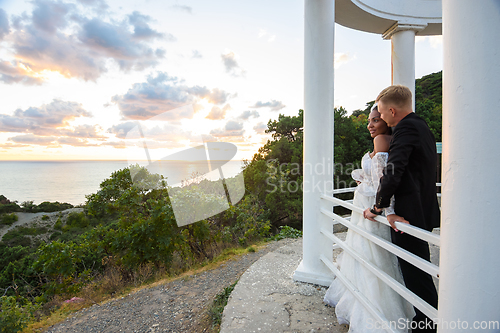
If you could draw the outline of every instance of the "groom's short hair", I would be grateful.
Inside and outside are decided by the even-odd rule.
[[[392,85],[381,91],[376,100],[376,102],[381,101],[386,104],[393,104],[399,107],[404,108],[409,107],[411,110],[412,106],[412,95],[411,91],[408,87],[401,85]]]

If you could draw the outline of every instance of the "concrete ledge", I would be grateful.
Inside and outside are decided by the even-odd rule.
[[[326,291],[326,287],[293,281],[292,276],[302,259],[302,239],[297,240],[284,240],[284,246],[262,257],[244,273],[233,291],[223,314],[221,333],[239,332],[347,332],[349,328],[345,325],[339,325],[335,317],[334,308],[325,305],[322,300]]]

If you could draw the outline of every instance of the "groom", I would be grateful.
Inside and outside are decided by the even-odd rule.
[[[399,232],[395,226],[396,221],[407,223],[429,231],[440,225],[440,213],[436,193],[436,169],[437,159],[435,139],[425,121],[412,112],[412,94],[408,87],[397,85],[393,85],[383,90],[376,99],[381,117],[393,130],[392,138],[390,143],[388,160],[377,193],[375,206],[364,211],[365,217],[372,220],[377,215],[382,214],[382,208],[389,207],[390,201],[393,194],[395,201],[395,214],[388,215],[387,218],[392,227],[392,239],[393,243],[430,262],[430,253],[428,243],[405,233]],[[438,296],[431,276],[418,268],[399,258],[401,268],[406,287],[434,307],[437,308]],[[419,327],[411,332],[436,332],[433,322],[415,307],[416,315],[413,319],[412,327]]]

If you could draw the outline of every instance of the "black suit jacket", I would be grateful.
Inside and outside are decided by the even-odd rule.
[[[414,113],[410,113],[395,126],[390,144],[388,161],[379,185],[376,198],[376,206],[380,208],[389,207],[390,199],[394,194],[395,200],[395,213],[409,221],[413,225],[429,231],[440,225],[440,212],[437,200],[436,187],[437,157],[435,139],[425,121]]]

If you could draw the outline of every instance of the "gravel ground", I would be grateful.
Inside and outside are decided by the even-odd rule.
[[[146,288],[122,298],[113,300],[105,304],[93,306],[75,313],[64,321],[49,328],[46,332],[54,333],[75,332],[210,332],[208,317],[208,311],[216,295],[233,283],[256,261],[264,255],[286,244],[292,240],[286,239],[276,242],[271,242],[265,247],[256,252],[243,255],[222,264],[217,268],[150,288]]]

